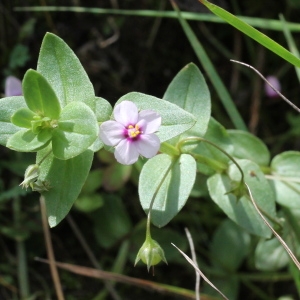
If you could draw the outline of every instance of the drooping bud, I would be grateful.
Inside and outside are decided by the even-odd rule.
[[[157,242],[150,237],[148,236],[140,249],[138,253],[135,262],[135,266],[139,260],[140,260],[147,265],[148,272],[151,266],[157,265],[160,261],[165,261],[163,262],[167,263],[163,250]]]
[[[23,188],[27,189],[30,185],[36,181],[39,175],[39,165],[37,164],[32,164],[34,165],[29,165],[26,170],[24,175],[24,179],[22,183],[19,185]]]
[[[232,188],[230,191],[226,192],[226,194],[233,194],[237,199],[237,201],[244,196],[247,196],[248,194],[247,189],[244,183],[245,182],[239,182],[233,181],[232,184],[233,187]]]
[[[39,179],[34,182],[30,183],[30,187],[32,188],[32,191],[36,191],[40,193],[49,191],[50,187],[51,189],[49,182],[45,181],[44,181],[39,180]]]

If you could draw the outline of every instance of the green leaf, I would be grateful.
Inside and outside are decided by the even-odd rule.
[[[300,172],[299,168],[300,162],[300,152],[292,151],[288,151],[280,154],[274,157],[271,163],[272,175],[274,176],[272,182],[274,186],[276,194],[276,201],[282,205],[286,206],[290,208],[300,208],[300,184],[299,180],[300,176]]]
[[[94,211],[98,209],[103,206],[104,203],[103,198],[101,195],[97,194],[92,194],[90,195],[85,195],[79,196],[79,198],[75,201],[74,205],[76,209],[80,211],[85,213],[89,213]]]
[[[217,267],[220,267],[221,269],[233,272],[237,270],[248,253],[250,249],[250,235],[239,227],[233,222],[228,219],[223,221],[214,234],[212,242],[210,248],[210,253],[215,259],[212,260],[212,264]]]
[[[74,53],[62,39],[51,33],[47,33],[44,38],[40,51],[37,70],[44,76],[53,88],[60,102],[62,107],[73,101],[79,101],[83,102],[87,105],[95,112],[95,98],[93,86],[88,77],[80,62]]]
[[[13,97],[8,97],[0,99],[0,108],[1,106],[0,115],[0,144],[4,146],[6,146],[7,141],[9,137],[10,137],[17,132],[23,129],[11,123],[11,118],[14,113],[19,109],[23,107],[24,108],[26,107],[26,103],[24,97],[22,96],[15,96]]]
[[[29,52],[29,48],[19,43],[17,44],[16,44],[10,52],[9,61],[9,67],[10,69],[14,69],[22,67],[24,67],[30,58]]]
[[[270,154],[268,149],[264,143],[258,138],[250,133],[238,130],[228,130],[229,138],[231,139],[234,149],[232,155],[237,158],[242,159],[248,159],[256,163],[261,166],[268,166],[270,161]]]
[[[96,239],[99,245],[105,248],[109,248],[124,237],[129,234],[132,226],[128,213],[122,201],[119,197],[112,195],[106,195],[104,198],[104,205],[98,210],[94,212],[91,216],[94,222],[94,231]]]
[[[260,270],[267,271],[275,271],[283,267],[287,266],[290,260],[290,258],[286,251],[281,244],[276,238],[269,240],[260,240],[256,248],[255,253],[255,267]]]
[[[165,154],[160,154],[147,161],[141,172],[139,182],[139,193],[141,205],[146,213],[147,213],[154,197],[154,200],[151,215],[151,220],[153,224],[159,227],[165,226],[174,216],[178,214],[185,204],[189,196],[194,184],[196,175],[196,163],[193,157],[187,154],[183,154],[178,157],[173,158]]]
[[[36,116],[36,114],[34,112],[27,108],[21,108],[14,113],[11,118],[11,121],[14,125],[25,128],[31,128],[31,121],[32,121],[34,116]]]
[[[58,119],[60,114],[60,105],[56,95],[52,88],[44,77],[40,74],[34,70],[31,69],[26,72],[22,84],[25,100],[29,109],[39,115],[43,117],[48,117],[51,119]]]
[[[105,99],[100,97],[96,97],[96,108],[95,112],[96,116],[98,122],[103,122],[109,120],[112,113],[112,107],[110,103],[106,100]]]
[[[190,63],[181,70],[174,78],[168,87],[163,99],[175,104],[194,115],[194,116],[197,121],[193,127],[179,137],[172,140],[172,144],[176,144],[181,139],[187,136],[203,136],[206,132],[211,112],[211,107],[210,94],[207,85],[203,76],[198,68],[194,63]]]
[[[200,2],[204,4],[210,11],[224,20],[231,25],[250,37],[265,47],[292,64],[300,68],[300,60],[290,52],[280,45],[268,37],[241,20],[218,6],[213,4],[206,0],[200,0]]]
[[[164,100],[148,95],[136,92],[132,92],[123,96],[118,100],[117,104],[125,100],[131,101],[135,103],[140,110],[145,110],[147,109],[156,111],[160,115],[162,119],[162,123],[157,134],[161,142],[162,143],[176,136],[181,134],[191,128],[196,122],[195,117],[191,114],[182,109],[176,105]]]
[[[109,120],[112,113],[112,108],[109,102],[103,98],[97,97],[96,98],[96,109],[95,113],[97,120],[100,123]],[[96,152],[103,148],[104,144],[100,138],[99,136],[95,141],[89,148],[90,149],[94,152]]]
[[[22,129],[10,137],[7,142],[7,147],[13,150],[21,152],[32,152],[37,151],[45,147],[49,144],[50,141],[52,136],[52,131],[48,129],[41,130],[38,134],[34,134],[31,129]]]
[[[89,194],[96,193],[96,190],[100,188],[102,185],[103,179],[104,173],[103,175],[103,170],[99,169],[95,169],[97,170],[90,171],[90,172],[84,185],[81,192],[81,195],[86,194],[86,195]]]
[[[60,160],[54,157],[52,153],[43,161],[40,167],[40,173],[39,180],[47,182],[50,186],[49,191],[43,193],[44,198],[45,196],[48,218],[48,220],[50,227],[54,227],[65,218],[79,194],[90,170],[93,159],[93,151],[88,150],[75,157],[67,160]],[[40,162],[51,150],[50,147],[38,152],[36,163]]]
[[[103,185],[104,189],[111,192],[116,191],[122,188],[129,179],[130,176],[132,171],[132,165],[123,165],[118,163],[114,163],[106,168],[104,172]]]
[[[233,189],[232,184],[238,182],[241,176],[236,166],[232,164],[229,169],[229,177],[224,174],[216,174],[210,177],[207,182],[210,195],[215,203],[221,208],[228,217],[249,232],[264,237],[269,238],[271,235],[271,231],[265,224],[258,214],[250,200],[246,195],[238,199],[232,194],[226,194]],[[261,171],[258,165],[253,162],[246,160],[237,160],[244,173],[246,182],[250,188],[255,201],[259,207],[271,217],[276,218],[274,199],[275,195],[263,173]]]
[[[52,144],[54,156],[60,159],[69,159],[78,155],[88,149],[93,143],[96,139],[98,135],[99,127],[94,113],[88,106],[81,102],[73,102],[65,106],[62,111],[59,120],[57,128],[53,130],[53,135]]]

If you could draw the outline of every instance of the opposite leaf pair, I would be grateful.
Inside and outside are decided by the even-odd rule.
[[[54,156],[60,159],[69,159],[80,154],[90,146],[96,139],[98,135],[98,125],[95,114],[87,105],[82,102],[72,102],[61,108],[60,102],[51,86],[43,76],[34,70],[28,70],[25,75],[23,81],[23,90],[25,101],[28,107],[23,107],[19,109],[12,115],[11,122],[15,125],[22,128],[8,139],[6,146],[14,150],[24,152],[37,151],[44,148],[52,141],[52,149]],[[77,138],[80,134],[80,139]]]

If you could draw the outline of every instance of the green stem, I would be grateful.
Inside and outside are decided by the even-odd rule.
[[[155,192],[152,197],[149,207],[149,209],[147,217],[146,239],[151,239],[150,226],[151,228],[151,213],[154,202],[158,192],[165,180],[169,173],[175,162],[175,159],[173,159],[173,160],[168,168],[165,173],[159,184],[156,189]]]
[[[189,154],[192,155],[198,163],[203,163],[207,165],[213,169],[217,172],[222,172],[226,170],[227,169],[227,165],[221,162],[211,158],[199,154],[195,154],[191,153]]]
[[[36,164],[40,166],[47,157],[51,154],[52,150],[51,150]]]
[[[180,155],[180,151],[175,147],[172,145],[168,143],[164,142],[165,143],[162,143],[160,148],[160,152],[167,154],[171,156],[178,156]]]
[[[243,183],[244,183],[244,173],[239,165],[235,159],[225,151],[221,148],[212,142],[200,137],[189,137],[182,140],[178,143],[178,149],[181,151],[182,148],[185,143],[193,141],[204,142],[216,148],[230,159],[236,166],[240,172],[241,174],[241,178],[240,182]]]

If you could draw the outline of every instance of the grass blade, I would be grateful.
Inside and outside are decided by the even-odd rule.
[[[285,20],[284,16],[281,13],[280,16],[279,16],[282,23],[283,32],[287,41],[289,49],[295,56],[299,58],[300,57],[299,52],[296,45],[294,40],[288,27]],[[296,73],[299,81],[300,83],[300,70],[299,68],[295,68]]]
[[[146,17],[177,18],[177,13],[173,11],[140,10],[133,10],[113,9],[101,8],[79,7],[53,6],[30,6],[26,7],[15,7],[14,10],[17,11],[31,11],[38,12],[42,11],[47,12],[68,12],[83,13],[104,14],[117,15]],[[252,17],[240,16],[236,16],[241,20],[245,22],[254,27],[273,30],[278,31],[282,31],[282,25],[280,21],[272,19],[267,19]],[[186,12],[182,12],[182,18],[189,20],[201,21],[219,23],[226,23],[217,16],[205,13]],[[286,25],[290,31],[299,32],[300,30],[300,23],[287,22]]]
[[[196,36],[187,22],[187,21],[182,18],[179,10],[173,1],[171,3],[178,14],[178,18],[181,25],[188,39],[198,58],[210,79],[216,90],[216,91],[220,98],[224,107],[228,114],[232,122],[237,129],[243,130],[247,131],[247,128],[234,103],[228,91],[219,76],[212,63],[199,40],[198,40]]]
[[[260,32],[251,26],[225,10],[211,3],[206,0],[198,0],[203,4],[213,13],[221,18],[231,25],[250,37],[265,47],[292,64],[300,68],[300,60],[290,52],[276,42]]]

